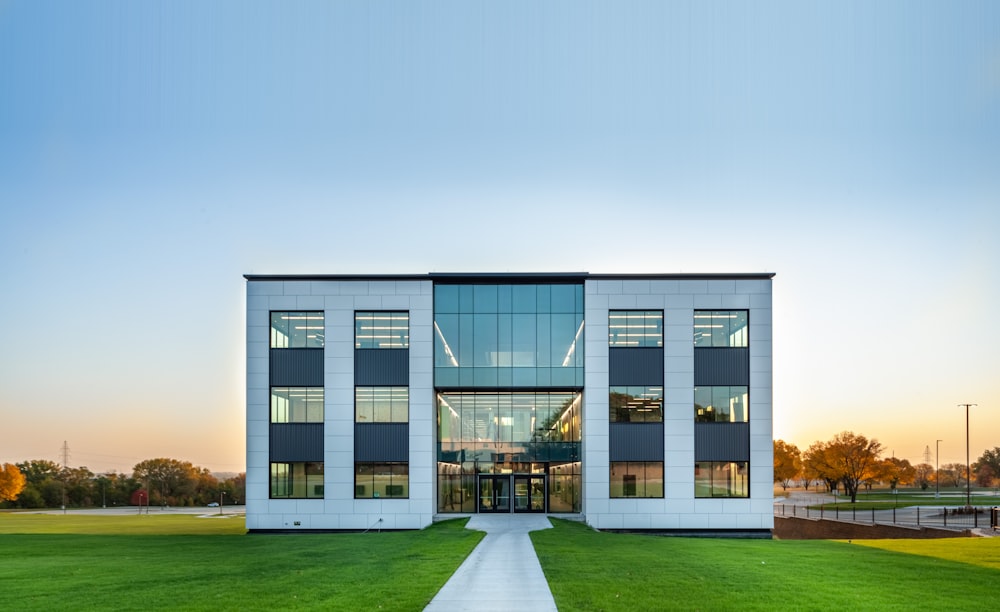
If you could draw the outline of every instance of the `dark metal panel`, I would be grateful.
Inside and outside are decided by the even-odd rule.
[[[610,424],[609,439],[609,461],[664,461],[664,434],[663,423],[622,423],[614,422]]]
[[[355,385],[360,386],[409,386],[409,349],[355,349]]]
[[[270,462],[315,461],[324,461],[324,425],[320,423],[275,423],[270,425]]]
[[[664,368],[663,349],[659,347],[637,347],[633,348],[609,348],[609,382],[611,386],[622,385],[662,385],[664,378]]]
[[[750,457],[749,448],[749,423],[695,423],[695,461],[749,461]]]
[[[749,386],[749,348],[696,348],[694,352],[694,386]]]
[[[408,423],[365,423],[363,424],[355,424],[355,461],[395,462],[402,461],[409,461],[409,430]]]
[[[319,349],[291,348],[289,349],[270,349],[270,386],[324,386],[324,350]]]

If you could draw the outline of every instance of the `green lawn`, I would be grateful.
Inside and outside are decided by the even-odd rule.
[[[564,610],[908,610],[915,608],[952,611],[994,608],[1000,568],[992,563],[985,566],[961,561],[967,554],[995,560],[1000,553],[1000,538],[937,540],[948,555],[935,553],[933,548],[893,551],[844,542],[708,539],[598,533],[581,524],[554,520],[555,528],[530,534],[559,609]]]
[[[351,534],[246,534],[242,518],[220,519],[185,516],[123,516],[36,515],[0,513],[0,610],[106,609],[207,610],[286,609],[359,610],[420,610],[426,605],[485,534],[464,529],[464,519],[438,523],[422,531]]]
[[[955,507],[964,506],[966,501],[965,491],[954,489],[941,490],[941,498],[935,498],[933,490],[926,491],[919,489],[900,489],[898,494],[894,494],[888,489],[876,489],[871,492],[861,491],[857,497],[857,501],[854,505],[858,510],[883,509],[908,506],[944,506]],[[992,494],[995,489],[973,489],[971,500],[972,505],[979,507],[988,507],[1000,505],[1000,496]],[[829,503],[821,505],[826,509],[833,510],[838,504],[842,510],[846,507],[851,507],[850,497],[841,495],[836,503]],[[809,507],[819,509],[819,505]]]

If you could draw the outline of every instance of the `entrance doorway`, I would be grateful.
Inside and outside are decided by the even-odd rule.
[[[513,474],[498,475],[488,474],[480,474],[478,487],[479,495],[478,512],[483,513],[544,513],[546,509],[546,479],[544,475]]]

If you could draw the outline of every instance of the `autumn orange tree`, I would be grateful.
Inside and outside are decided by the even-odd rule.
[[[839,483],[843,485],[846,494],[850,495],[852,503],[856,501],[858,489],[863,482],[879,478],[883,473],[883,466],[879,459],[883,449],[883,445],[874,439],[869,440],[865,436],[845,431],[838,434],[831,440],[827,442],[818,441],[809,447],[803,454],[803,464],[807,477],[820,478],[827,483],[831,491],[835,490]]]
[[[774,441],[774,482],[780,482],[782,486],[783,490],[787,490],[791,480],[798,476],[802,469],[801,454],[797,446],[779,439]]]
[[[18,466],[8,463],[4,463],[0,468],[0,502],[11,501],[15,501],[24,488],[26,481],[25,477],[17,467]]]

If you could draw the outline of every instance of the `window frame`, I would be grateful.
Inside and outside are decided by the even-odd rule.
[[[303,386],[270,386],[270,406],[269,423],[274,424],[305,423],[325,423],[325,388],[320,386],[307,387]],[[283,409],[287,414],[292,415],[292,406],[291,393],[304,393],[302,401],[306,403],[305,409],[305,418],[301,420],[295,420],[287,417],[283,420],[276,420],[276,413],[279,409],[276,405],[276,399],[281,397],[275,394],[277,390],[286,390],[289,397],[284,398],[289,405]],[[310,408],[309,403],[316,403],[318,399],[319,406],[319,418],[310,418]]]
[[[325,469],[324,462],[301,461],[293,462],[270,461],[269,466],[269,499],[325,499]],[[284,477],[283,488],[286,494],[280,495],[275,495],[276,487],[281,483],[276,481],[276,466],[285,466],[287,470]],[[305,495],[295,495],[296,481],[295,469],[296,465],[301,465],[304,482],[302,485]],[[312,465],[314,470],[318,466],[318,471],[309,472]],[[318,475],[319,483],[314,480]],[[315,494],[318,486],[319,493]]]
[[[609,422],[628,423],[663,423],[663,410],[664,394],[662,385],[609,385]],[[613,397],[616,393],[631,399],[625,400],[627,405],[620,407],[616,406]],[[629,392],[638,390],[641,396],[648,396],[651,392],[659,391],[658,398],[645,400]],[[624,415],[630,415],[634,413],[643,413],[651,411],[652,415],[643,415],[643,418],[633,418],[623,419],[618,417]],[[641,402],[633,408],[628,407],[633,405],[633,401]]]
[[[696,423],[749,423],[750,389],[748,385],[704,385],[694,387],[694,418]],[[724,412],[715,409],[716,390],[727,389],[725,396],[729,397],[730,408],[733,404],[732,400],[740,396],[734,395],[734,389],[743,389],[741,396],[745,398],[743,406],[743,419],[733,419],[731,410]],[[711,402],[703,406],[698,403],[699,397],[699,390],[709,390]],[[730,418],[725,420],[719,419],[718,414],[729,414]],[[707,418],[710,412],[716,418]],[[699,407],[705,412],[699,413]]]
[[[750,499],[750,461],[700,461],[695,463],[694,470],[694,499]],[[728,485],[724,487],[715,485],[715,475],[718,467],[731,466]],[[698,472],[701,466],[707,466],[708,474],[707,484],[708,488],[708,494],[699,494],[699,487],[704,488],[706,485],[704,476],[700,480]],[[732,478],[732,471],[743,477],[743,483],[742,494],[733,494],[740,490],[736,485],[736,480]],[[746,473],[740,473],[741,467]],[[715,492],[722,491],[721,495]]]
[[[695,348],[747,348],[749,344],[749,309],[730,309],[728,310],[695,310],[693,317],[693,344]],[[734,321],[743,325],[733,326]],[[708,328],[711,331],[700,331]],[[723,329],[723,321],[726,321]]]
[[[410,313],[406,310],[355,310],[354,315],[354,324],[355,328],[354,343],[355,349],[365,350],[408,349],[410,337]],[[373,333],[369,336],[362,336],[361,332],[366,328],[360,322],[364,320],[364,316],[370,316],[373,324],[370,328]],[[381,319],[387,319],[389,323],[386,330],[382,330],[373,323]],[[388,342],[380,342],[374,331],[387,331],[388,335],[384,339],[391,340]],[[405,325],[396,322],[405,320]],[[372,339],[362,341],[363,337]],[[397,317],[405,314],[405,318]],[[399,342],[391,342],[396,339]]]
[[[410,479],[409,462],[361,461],[354,461],[354,499],[410,499]],[[379,474],[379,469],[389,474],[382,473],[381,476],[389,476],[389,482],[385,484],[387,493],[389,487],[402,486],[404,495],[390,495],[382,496],[376,491]],[[363,482],[359,482],[362,472],[362,468],[370,468],[370,479],[365,478]],[[359,486],[368,487],[368,483],[373,487],[369,495],[366,488],[364,493],[359,493]],[[405,479],[398,483],[393,482],[396,478]]]
[[[664,348],[664,330],[665,318],[663,309],[617,309],[608,311],[608,340],[610,348]],[[646,331],[652,327],[658,332],[651,334]],[[623,333],[612,331],[620,328],[625,329]],[[635,329],[641,329],[642,333],[629,331]],[[624,324],[616,319],[624,319]]]
[[[269,349],[323,349],[325,345],[325,311],[307,310],[275,310],[269,312],[269,328],[270,332]],[[305,338],[300,341],[296,341],[296,335],[289,330],[287,334],[275,326],[275,316],[280,317],[287,321],[305,319],[305,325],[299,328],[293,328],[303,330],[306,334],[296,334]],[[313,325],[315,321],[319,321],[319,325]],[[320,329],[323,333],[314,333]],[[308,342],[311,337],[313,339],[312,343]],[[308,331],[315,332],[310,335]]]
[[[385,423],[409,423],[409,407],[410,395],[408,386],[355,386],[355,394],[354,411],[356,424]],[[388,419],[380,418],[380,410],[377,396],[381,393],[389,393]],[[362,415],[362,401],[371,402],[370,409],[363,410],[366,415]],[[396,394],[405,395],[404,399]],[[382,416],[386,409],[382,408]],[[363,396],[370,393],[370,397]],[[362,416],[368,416],[364,420]]]
[[[663,499],[665,495],[665,461],[611,461],[609,467],[609,499]],[[651,466],[659,466],[659,481],[651,480],[648,471]],[[616,495],[616,469],[624,469],[621,475],[621,493]],[[633,495],[626,495],[629,483],[634,488]],[[641,465],[641,480],[637,478],[640,474],[636,467]],[[657,481],[659,488],[658,495],[655,489]]]

